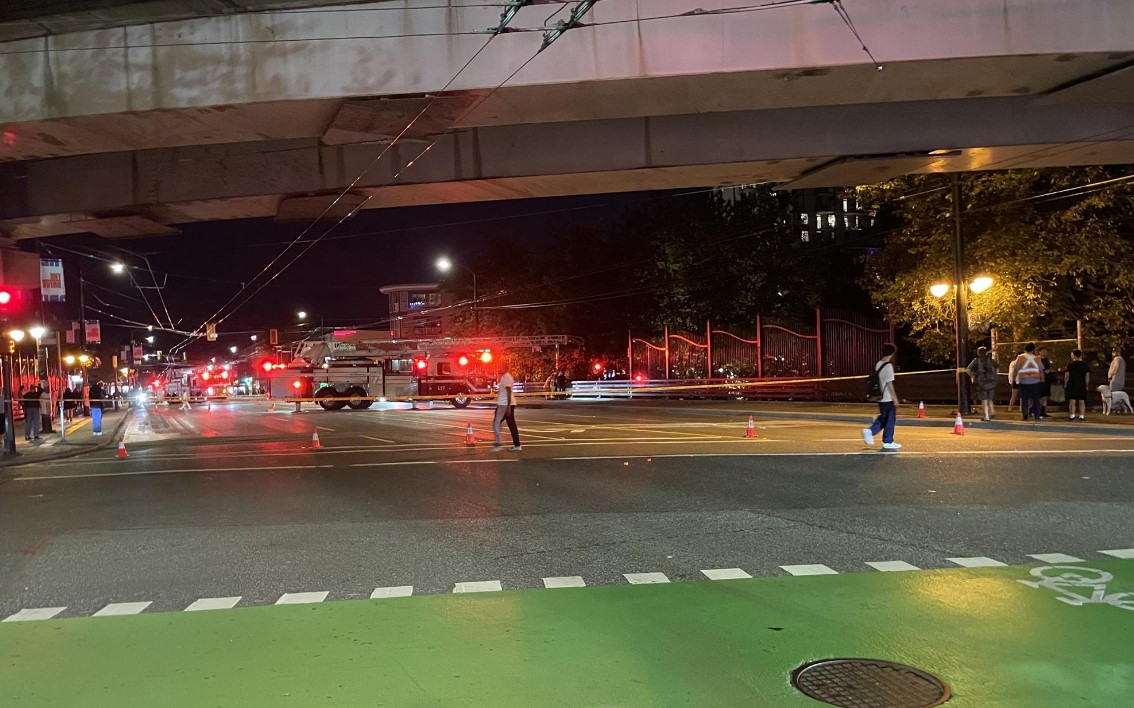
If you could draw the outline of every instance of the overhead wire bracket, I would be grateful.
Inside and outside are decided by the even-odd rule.
[[[594,6],[600,0],[581,0],[572,10],[568,19],[558,21],[555,26],[546,30],[543,36],[543,41],[537,53],[542,52],[567,31],[576,27],[581,26],[581,20]]]
[[[485,33],[495,36],[509,31],[508,26],[523,7],[533,4],[533,0],[510,0],[501,14],[500,21],[497,26],[488,28]]]

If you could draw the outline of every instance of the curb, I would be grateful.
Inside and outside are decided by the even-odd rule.
[[[1120,437],[1134,437],[1134,427],[1093,423],[1087,423],[1087,428],[1072,428],[1070,422],[1062,423],[1043,423],[996,421],[985,422],[978,420],[965,420],[966,428],[997,430],[1044,432],[1079,432]],[[776,419],[817,420],[850,423],[866,423],[874,418],[874,413],[840,413],[777,411],[763,411],[753,408],[752,413],[756,419]],[[954,417],[943,419],[929,418],[923,419],[913,418],[898,418],[898,427],[933,427],[952,428]],[[738,412],[685,409],[690,412],[704,415],[735,416]]]
[[[115,438],[119,436],[122,429],[133,414],[134,409],[130,408],[119,420],[112,431],[103,436],[105,439],[93,444],[86,444],[70,449],[56,451],[24,459],[18,457],[14,459],[0,460],[0,468],[17,467],[42,462],[58,460],[98,451],[116,442]],[[14,477],[18,474],[4,475],[0,472],[0,476]]]

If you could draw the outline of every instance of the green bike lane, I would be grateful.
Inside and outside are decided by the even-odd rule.
[[[16,706],[596,706],[819,706],[790,686],[790,673],[805,662],[834,657],[861,657],[906,663],[941,677],[953,690],[948,706],[1124,706],[1134,691],[1134,559],[1083,563],[1046,570],[1012,567],[788,577],[444,595],[113,617],[98,617],[0,624],[0,704]]]

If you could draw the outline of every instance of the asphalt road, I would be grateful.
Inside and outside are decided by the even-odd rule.
[[[897,561],[921,568],[955,567],[971,556],[1006,563],[1039,563],[1032,555],[1059,553],[1086,560],[1106,558],[1099,551],[1134,548],[1134,483],[1130,471],[1134,438],[1069,427],[1065,433],[971,430],[963,437],[950,435],[951,426],[899,429],[900,453],[865,449],[858,424],[757,418],[757,439],[743,437],[750,404],[564,401],[524,406],[519,413],[523,451],[490,452],[490,409],[323,411],[268,410],[264,403],[223,404],[186,413],[160,406],[134,418],[127,427],[128,460],[115,459],[113,449],[70,460],[28,466],[0,487],[0,618],[27,608],[65,607],[57,617],[88,615],[112,602],[148,602],[145,612],[182,610],[199,598],[237,598],[240,605],[271,604],[285,593],[325,592],[327,599],[369,597],[376,588],[411,587],[414,594],[452,592],[457,583],[495,581],[504,589],[544,587],[546,578],[577,578],[590,585],[628,582],[625,574],[660,573],[671,582],[705,580],[704,570],[735,569],[754,576],[805,572],[795,566],[821,564],[835,572],[877,572],[869,563]],[[474,425],[477,445],[464,445],[466,423]],[[318,432],[323,449],[311,449],[311,433]]]

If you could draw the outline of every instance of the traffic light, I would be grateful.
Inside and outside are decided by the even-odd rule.
[[[269,329],[269,344],[272,346],[277,346],[279,343],[279,329]]]
[[[27,289],[0,285],[0,318],[20,317],[29,314],[32,299]]]

